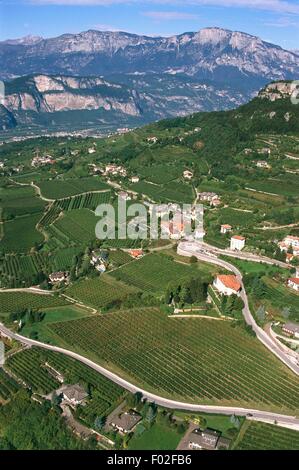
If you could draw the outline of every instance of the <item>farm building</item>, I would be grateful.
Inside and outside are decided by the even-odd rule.
[[[221,294],[229,296],[233,294],[238,295],[242,288],[240,283],[235,275],[217,275],[215,279],[214,280],[213,285]]]
[[[299,324],[294,323],[290,322],[288,322],[284,324],[282,328],[283,332],[291,336],[294,336],[295,338],[299,338]]]
[[[78,384],[74,384],[76,385],[71,385],[64,389],[63,392],[63,396],[64,400],[68,402],[71,406],[76,406],[80,404],[86,399],[88,395],[84,389]]]
[[[232,226],[228,224],[222,224],[220,230],[221,234],[225,234],[231,231],[232,230]]]
[[[118,416],[114,417],[112,423],[111,421],[111,426],[116,429],[122,433],[126,434],[132,431],[135,427],[142,419],[141,415],[132,410],[123,413]]]
[[[64,271],[60,271],[58,272],[54,272],[49,275],[49,280],[51,283],[66,282],[68,281],[69,277],[69,273]]]
[[[246,238],[238,235],[234,235],[236,236],[231,237],[230,245],[230,249],[233,250],[241,251],[244,248],[246,239],[244,239]]]

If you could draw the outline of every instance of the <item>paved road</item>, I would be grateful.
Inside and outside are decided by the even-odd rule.
[[[204,242],[199,244],[210,253],[217,255],[223,255],[254,262],[270,264],[271,265],[275,265],[283,268],[290,269],[291,266],[284,262],[263,256],[247,252],[235,251],[228,249],[222,249],[208,244]]]
[[[244,303],[243,315],[247,324],[250,325],[256,334],[257,338],[274,354],[297,375],[299,375],[299,366],[298,362],[294,356],[286,353],[286,351],[260,327],[259,327],[250,311],[248,300],[244,284],[243,285],[242,275],[238,268],[226,261],[220,259],[214,256],[202,252],[202,245],[194,242],[181,242],[178,246],[178,254],[185,256],[196,256],[199,260],[218,265],[234,273],[238,279],[242,287],[242,290],[240,295]],[[275,264],[276,260],[272,262]]]
[[[138,391],[142,393],[145,398],[161,406],[172,409],[179,409],[188,411],[220,414],[229,415],[235,414],[241,416],[252,415],[251,417],[259,421],[276,422],[285,427],[293,429],[297,428],[299,431],[299,420],[296,416],[292,416],[257,410],[238,407],[232,407],[192,404],[168,399],[149,392],[131,383],[92,361],[72,351],[27,338],[13,332],[0,323],[0,332],[2,332],[7,336],[29,346],[37,346],[47,350],[59,352],[73,358],[90,367],[125,389],[133,393]]]

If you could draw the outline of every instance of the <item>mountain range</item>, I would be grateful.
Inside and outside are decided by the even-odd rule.
[[[1,78],[6,81],[6,101],[0,113],[0,129],[28,123],[43,126],[43,122],[71,122],[69,115],[57,120],[57,114],[85,110],[79,122],[83,127],[103,123],[109,126],[137,125],[166,117],[189,114],[196,111],[226,109],[232,108],[248,101],[267,83],[274,80],[295,79],[299,78],[299,55],[245,33],[215,28],[206,28],[196,32],[190,32],[170,37],[151,37],[119,32],[104,32],[92,30],[78,34],[65,34],[59,37],[46,39],[30,36],[17,40],[0,41]],[[40,90],[40,83],[59,83],[64,89]],[[71,77],[75,77],[73,85],[69,87]],[[101,116],[94,116],[96,110]]]

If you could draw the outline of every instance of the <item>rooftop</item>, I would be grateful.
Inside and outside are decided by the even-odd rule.
[[[236,276],[234,275],[217,275],[217,277],[224,286],[237,292],[240,290],[241,290],[241,285]]]
[[[142,418],[139,414],[132,410],[131,411],[122,413],[121,415],[117,416],[113,419],[112,425],[113,425],[124,430],[125,431],[129,431],[133,429],[134,427]]]
[[[245,237],[239,235],[236,235],[231,237],[233,239],[245,241]]]

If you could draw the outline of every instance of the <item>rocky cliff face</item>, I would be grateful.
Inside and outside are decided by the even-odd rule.
[[[66,34],[56,38],[46,39],[34,38],[15,43],[11,41],[0,43],[1,76],[13,76],[31,73],[72,74],[81,75],[117,73],[152,72],[163,72],[182,73],[199,78],[209,78],[222,83],[232,81],[250,84],[249,79],[267,79],[263,81],[292,78],[299,75],[299,59],[297,54],[265,42],[257,37],[248,34],[216,28],[206,28],[194,33],[186,33],[168,38],[141,36],[120,32],[89,31],[74,35]]]
[[[5,107],[12,112],[26,111],[54,113],[55,112],[81,110],[98,110],[100,107],[107,111],[113,110],[137,117],[140,113],[136,98],[133,93],[121,85],[109,83],[99,78],[80,78],[61,76],[52,76],[38,75],[25,79],[21,87],[19,81],[16,83],[12,82],[6,87],[7,91],[5,102]]]
[[[261,98],[267,99],[271,101],[290,99],[296,90],[297,89],[299,92],[299,87],[296,88],[295,83],[291,82],[281,81],[282,82],[278,82],[272,83],[268,85],[259,93],[258,97]]]

